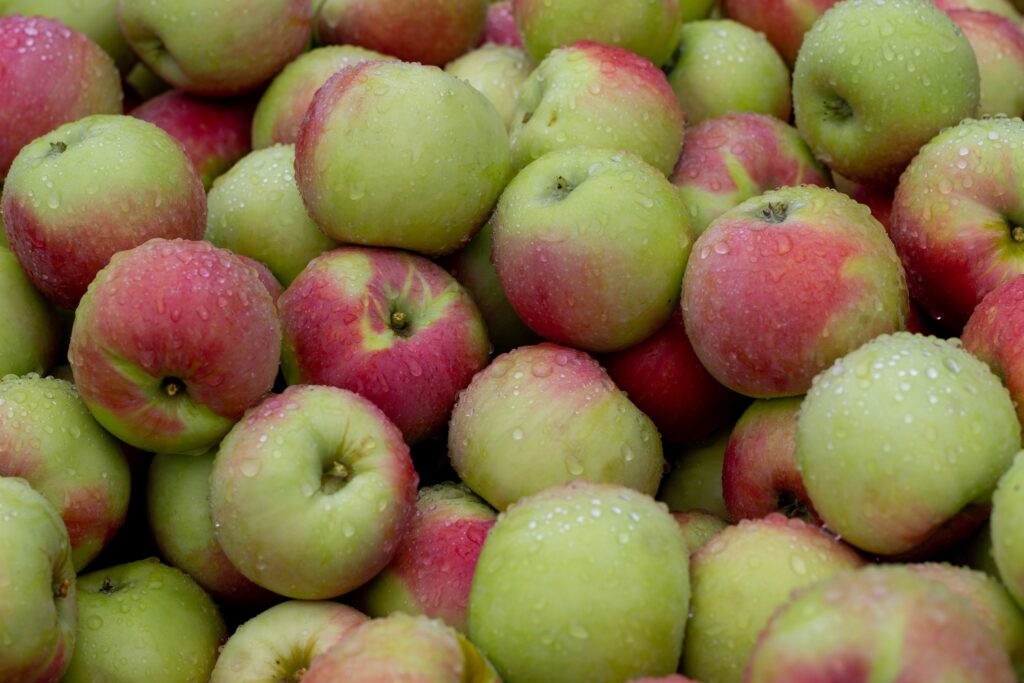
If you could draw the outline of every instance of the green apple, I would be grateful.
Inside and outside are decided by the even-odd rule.
[[[535,66],[526,53],[515,47],[491,44],[486,44],[449,63],[445,68],[447,72],[465,81],[481,92],[492,104],[501,116],[507,128],[511,129],[515,118],[518,92],[533,70]]]
[[[1024,509],[1024,454],[1017,454],[1012,466],[1002,477],[992,500],[991,527],[991,551],[997,567],[1000,578],[1018,603],[1024,607],[1024,539],[1020,533]]]
[[[688,125],[694,125],[732,111],[751,112],[769,114],[785,121],[789,119],[791,107],[789,69],[778,53],[762,34],[732,20],[721,19],[690,22],[682,27],[680,34],[679,56],[668,78],[685,114]]]
[[[478,563],[469,600],[469,637],[492,661],[506,683],[615,683],[644,675],[664,675],[675,672],[681,652],[690,594],[688,553],[681,529],[665,508],[646,495],[616,485],[571,482],[524,499],[503,514],[487,538]]]
[[[696,510],[705,510],[724,520],[730,520],[724,500],[722,482],[724,455],[731,434],[728,430],[714,437],[706,444],[683,449],[678,453],[668,455],[672,466],[664,478],[657,496],[659,500],[665,502],[671,511],[684,513]]]
[[[50,369],[57,354],[60,334],[58,322],[54,310],[33,286],[21,268],[14,254],[0,245],[0,289],[5,295],[0,299],[0,376],[12,374],[44,373]]]
[[[322,232],[307,214],[296,184],[294,172],[295,151],[293,145],[277,145],[252,152],[216,181],[208,196],[207,226],[204,238],[215,245],[252,258],[267,265],[275,276],[286,288],[314,257],[335,247],[337,243]]]
[[[122,73],[127,73],[137,61],[137,57],[132,51],[123,36],[117,21],[117,0],[94,0],[84,3],[79,0],[5,0],[0,5],[0,14],[15,14],[50,17],[59,20],[68,26],[85,34],[108,53]]]
[[[919,148],[942,129],[976,113],[980,95],[980,75],[973,49],[961,30],[930,0],[888,0],[881,5],[873,0],[844,0],[827,11],[805,36],[792,76],[796,126],[817,157],[833,170],[855,181],[893,185]]]
[[[683,532],[687,547],[691,555],[704,545],[718,533],[728,527],[727,523],[720,518],[708,512],[701,510],[694,510],[689,512],[673,512],[672,514]]]
[[[76,626],[76,603],[75,574],[71,558],[69,538],[64,525],[54,507],[22,479],[0,476],[0,545],[4,550],[0,554],[0,679],[14,682],[57,681],[66,669],[75,646]]]

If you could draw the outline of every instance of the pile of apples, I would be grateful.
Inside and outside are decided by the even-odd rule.
[[[1024,671],[1024,150],[1024,2],[1004,0],[292,0],[0,0],[0,683],[145,683],[629,683],[1014,683]]]

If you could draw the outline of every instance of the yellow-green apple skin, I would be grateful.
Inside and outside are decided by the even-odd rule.
[[[680,287],[693,239],[683,202],[665,176],[633,154],[606,149],[578,147],[551,152],[529,165],[506,187],[494,215],[492,259],[507,297],[522,320],[544,339],[591,352],[618,351],[645,340],[668,322],[678,303]]]
[[[798,593],[775,614],[759,638],[746,670],[745,683],[791,683],[795,681],[871,681],[875,683],[1012,683],[1017,680],[1003,644],[981,620],[969,601],[957,596],[945,586],[898,566],[873,566],[825,579]]]
[[[683,112],[663,72],[646,60],[626,50],[590,41],[584,41],[554,51],[543,60],[520,88],[510,136],[512,152],[512,169],[517,171],[549,152],[582,146],[632,151],[667,176],[676,162],[683,142],[684,128]]]
[[[469,600],[469,636],[498,669],[504,683],[620,683],[634,677],[668,675],[676,670],[681,652],[690,596],[689,559],[683,534],[673,517],[650,497],[617,485],[574,482],[549,488],[516,504],[501,516],[483,546]]]
[[[788,120],[791,110],[790,76],[788,67],[775,49],[763,35],[737,22],[725,18],[686,23],[680,32],[679,54],[668,80],[685,113],[687,125],[694,125],[733,111],[753,112],[772,115],[782,120]]]
[[[77,609],[74,570],[67,531],[56,509],[21,478],[0,476],[0,544],[5,549],[0,555],[0,655],[0,679],[14,683],[34,683],[38,681],[58,681],[67,667],[76,644],[76,623]]]
[[[991,535],[991,551],[1001,580],[1019,604],[1024,607],[1024,537],[1021,520],[1024,515],[1024,455],[1018,454],[1015,458],[1012,466],[1001,478],[997,489],[992,499],[992,508],[990,529]]]
[[[880,5],[872,0],[845,0],[830,8],[806,34],[792,75],[796,126],[816,156],[833,170],[854,181],[892,185],[923,144],[942,130],[977,112],[980,96],[980,75],[973,49],[961,30],[930,0],[893,0]]]
[[[724,456],[731,432],[727,431],[715,436],[706,443],[668,454],[672,466],[662,480],[657,498],[668,506],[671,511],[683,513],[695,510],[705,510],[726,521],[731,520],[724,501],[722,482]]]
[[[282,68],[307,48],[312,32],[313,0],[268,0],[258,3],[241,0],[153,2],[146,0],[118,0],[118,20],[125,38],[135,52],[156,74],[176,88],[195,94],[210,96],[229,96],[254,90],[277,74]]]
[[[287,288],[312,259],[337,246],[336,242],[321,231],[307,213],[296,185],[294,166],[294,145],[275,145],[249,153],[216,181],[207,198],[208,210],[204,239],[219,247],[247,256],[267,265],[273,275]]]
[[[792,592],[842,572],[858,568],[865,562],[854,550],[818,527],[775,513],[758,520],[745,520],[716,534],[691,556],[691,617],[687,624],[681,670],[698,680],[710,683],[743,683],[744,666],[762,629],[776,610],[788,601]]]
[[[507,128],[511,129],[515,118],[518,92],[535,67],[531,59],[521,50],[514,47],[491,44],[486,44],[445,65],[445,71],[465,81],[481,92],[492,104],[501,116]]]
[[[360,63],[335,74],[316,94],[301,127],[296,144],[296,169],[299,188],[309,213],[325,233],[338,241],[371,246],[391,246],[438,256],[458,249],[484,224],[509,176],[509,142],[503,119],[485,97],[473,87],[438,68],[415,64],[378,61]]]
[[[0,383],[0,475],[24,478],[58,510],[65,524],[72,547],[72,560],[76,570],[81,570],[103,549],[122,525],[127,511],[130,489],[129,468],[121,445],[97,424],[80,398],[73,384],[59,379],[29,375],[24,377],[6,376]]]
[[[878,337],[839,360],[818,376],[801,406],[797,426],[796,460],[812,503],[823,521],[850,544],[873,553],[890,556],[914,550],[946,525],[955,523],[959,514],[973,515],[975,510],[988,508],[999,477],[1008,469],[1021,446],[1021,428],[1007,390],[985,364],[950,341],[902,332]]]
[[[314,659],[342,640],[356,627],[367,621],[367,616],[349,606],[327,601],[304,601],[292,600],[281,603],[261,612],[240,626],[222,647],[210,678],[210,683],[276,683],[300,680]]]
[[[562,0],[558,2],[547,2],[543,0],[513,0],[513,13],[527,51],[538,62],[555,49],[581,41],[588,40],[615,46],[635,53],[660,66],[669,60],[676,45],[683,12],[679,0]]]
[[[181,571],[163,564],[153,557],[92,572],[77,577],[77,594],[79,618],[75,650],[62,683],[134,683],[140,681],[155,683],[206,683],[214,666],[219,647],[226,638],[226,629],[216,604],[191,578]]]
[[[558,484],[578,480],[620,484],[650,495],[656,492],[664,466],[661,441],[654,424],[615,386],[598,362],[581,351],[548,343],[520,348],[498,357],[475,377],[456,403],[449,426],[448,441],[450,459],[461,480],[496,509],[503,510],[519,499]]]
[[[713,537],[728,526],[727,522],[709,512],[700,509],[687,512],[673,512],[672,514],[683,532],[685,541],[692,558],[693,554]]]
[[[5,0],[0,6],[0,14],[7,15],[19,14],[29,16],[44,16],[59,20],[69,27],[85,34],[108,53],[122,73],[127,73],[138,60],[124,38],[117,21],[117,0],[94,0],[85,4],[77,0]]]
[[[22,375],[30,373],[44,373],[50,369],[56,357],[60,334],[58,320],[52,307],[34,287],[22,269],[15,255],[4,246],[0,246],[0,290],[5,294],[0,300],[0,377],[9,374]]]

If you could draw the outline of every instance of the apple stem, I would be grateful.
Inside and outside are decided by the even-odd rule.
[[[300,683],[303,678],[308,671],[306,667],[301,667],[295,671],[292,675],[292,680],[296,683]]]
[[[1024,242],[1024,227],[1017,225],[1019,226],[1014,226],[1011,230],[1011,236],[1014,241],[1018,243]]]
[[[391,319],[391,326],[394,331],[402,331],[406,329],[408,325],[408,317],[404,312],[400,311],[392,312]]]

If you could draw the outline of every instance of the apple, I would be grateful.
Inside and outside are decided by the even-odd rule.
[[[890,236],[906,267],[911,296],[920,303],[927,313],[953,332],[961,330],[973,311],[987,293],[1024,272],[1015,254],[1024,239],[1024,213],[1019,205],[1016,170],[1024,161],[1024,120],[999,117],[965,121],[935,137],[921,151],[902,176],[894,198]]]
[[[288,601],[265,610],[240,626],[222,647],[210,678],[210,683],[272,683],[302,680],[314,659],[342,640],[356,627],[367,621],[367,617],[353,608],[333,602],[319,601]]]
[[[825,11],[835,4],[838,0],[779,0],[771,3],[761,2],[757,0],[723,0],[722,7],[724,14],[729,18],[745,25],[763,34],[790,66],[795,63],[805,34]]]
[[[721,214],[746,200],[772,189],[807,184],[827,187],[831,185],[829,173],[813,155],[793,127],[772,116],[747,112],[734,112],[704,121],[688,130],[681,155],[671,177],[689,211],[692,225],[698,235],[703,233],[709,224]]]
[[[744,404],[743,398],[726,388],[711,376],[699,361],[686,334],[681,313],[677,307],[666,325],[645,340],[627,349],[604,356],[601,360],[615,384],[627,394],[635,405],[653,420],[666,443],[694,444],[703,441],[732,422]]]
[[[1024,358],[1020,354],[1021,342],[1024,338],[1024,276],[1017,276],[988,293],[974,310],[963,331],[962,338],[965,350],[984,361],[1005,384],[1016,407],[1018,418],[1024,423]]]
[[[672,515],[682,530],[686,544],[691,556],[714,536],[728,526],[725,521],[711,513],[703,510],[692,510],[688,512],[673,512]]]
[[[152,123],[164,130],[181,143],[199,172],[204,186],[208,190],[213,183],[214,179],[229,169],[251,150],[250,139],[254,103],[248,100],[212,100],[193,96],[181,91],[171,91],[152,98],[130,112],[132,116]]]
[[[400,430],[409,444],[419,441],[443,428],[459,393],[488,361],[488,343],[483,321],[466,291],[443,268],[420,256],[395,250],[341,247],[313,260],[278,301],[284,332],[282,369],[289,384],[315,384],[335,386],[360,394],[377,405]]]
[[[673,675],[661,677],[654,677],[636,678],[629,681],[626,683],[699,683],[691,679],[674,673]]]
[[[214,602],[194,581],[181,571],[162,564],[153,557],[81,575],[77,579],[78,626],[74,653],[62,683],[94,683],[98,681],[147,681],[153,683],[202,683],[208,680],[216,659],[219,646],[226,637],[225,625]]]
[[[312,35],[313,0],[264,0],[255,5],[248,0],[177,0],[171,3],[146,0],[118,0],[118,20],[125,39],[146,65],[175,88],[200,95],[229,96],[253,90],[269,80],[289,62],[304,51]]]
[[[336,242],[324,234],[307,214],[295,181],[294,165],[295,153],[293,145],[276,145],[249,153],[219,178],[207,196],[208,212],[204,239],[219,247],[250,257],[266,265],[277,279],[286,286],[291,284],[312,259],[337,246]]]
[[[340,596],[367,582],[391,561],[411,520],[418,478],[399,430],[368,400],[345,390],[321,386],[299,386],[266,399],[235,426],[220,445],[210,476],[209,504],[217,539],[230,561],[252,582],[287,597],[314,600]]]
[[[154,541],[162,557],[171,565],[187,573],[214,598],[223,602],[262,605],[273,601],[273,594],[249,581],[232,565],[217,542],[208,504],[210,477],[216,450],[200,455],[157,454],[150,463],[146,491],[146,514]]]
[[[992,116],[1000,114],[1019,117],[1024,112],[1024,32],[1020,18],[1010,19],[990,12],[969,10],[956,10],[948,12],[949,17],[961,28],[970,42],[978,61],[980,77],[980,102],[978,112],[979,116]]]
[[[50,369],[55,360],[60,339],[59,325],[54,311],[46,300],[39,294],[21,268],[14,254],[0,244],[0,291],[5,292],[0,302],[0,377],[8,374],[23,375],[31,372],[44,373]],[[0,221],[0,233],[4,230]]]
[[[57,683],[67,667],[75,645],[76,623],[75,571],[72,563],[68,534],[57,512],[47,500],[20,478],[0,476],[0,543],[6,550],[0,554],[0,664],[0,677],[5,681],[18,682]]]
[[[524,47],[515,20],[511,0],[504,0],[497,2],[492,1],[488,7],[483,39],[484,44],[490,43],[498,45],[505,45],[521,49]]]
[[[464,248],[446,258],[442,263],[469,294],[479,309],[484,322],[491,345],[496,353],[502,353],[520,346],[538,343],[538,337],[520,318],[509,301],[491,259],[493,240],[493,222],[488,222]]]
[[[1021,428],[1008,392],[986,365],[952,342],[903,332],[878,337],[834,363],[832,367],[818,376],[801,406],[797,423],[796,461],[814,508],[826,525],[858,548],[882,555],[905,553],[931,540],[946,526],[965,515],[983,521],[995,485],[1021,446]],[[969,533],[971,528],[953,530]]]
[[[591,356],[570,348],[547,343],[519,348],[497,358],[476,376],[455,405],[449,426],[448,445],[452,465],[462,481],[496,509],[503,510],[520,498],[568,481],[583,480],[623,485],[653,496],[663,472],[662,442],[653,423],[614,385],[604,370]]]
[[[793,397],[780,399],[755,401],[740,418],[732,431],[725,452],[722,481],[723,497],[731,519],[736,520],[760,518],[777,511],[814,521],[815,517],[813,505],[808,496],[795,460],[797,419],[803,397]]]
[[[203,242],[156,239],[114,256],[93,282],[76,312],[68,355],[77,386],[87,406],[103,427],[125,442],[142,449],[159,452],[200,453],[215,445],[250,406],[254,405],[271,389],[279,366],[281,330],[274,301],[255,271],[230,253]]]
[[[1001,644],[975,613],[971,604],[953,594],[945,586],[898,566],[866,568],[837,575],[803,590],[775,614],[760,637],[747,666],[745,683],[789,683],[795,680],[820,681],[876,681],[916,683],[939,681],[984,681],[988,683],[1011,683],[1017,680],[1008,657]]]
[[[632,153],[579,147],[552,152],[531,164],[514,178],[500,198],[493,220],[493,260],[503,288],[516,312],[530,328],[546,339],[593,352],[617,351],[641,342],[667,323],[678,302],[679,290],[692,239],[684,205],[664,175]]]
[[[512,128],[516,114],[518,91],[534,69],[534,64],[522,50],[514,47],[491,44],[487,44],[468,53],[449,63],[445,68],[447,72],[465,81],[485,95],[498,112],[508,129]]]
[[[707,17],[713,13],[719,14],[720,10],[718,0],[679,0],[683,23],[709,18]]]
[[[994,559],[1000,579],[1020,606],[1024,607],[1024,545],[1021,541],[1019,532],[1021,519],[1024,515],[1024,508],[1020,491],[1024,483],[1024,456],[1018,454],[1010,468],[1000,479],[996,490],[992,497],[992,507],[990,527],[991,539],[991,554]]]
[[[993,547],[990,521],[982,525],[958,547],[956,552],[953,556],[955,564],[965,566],[982,572],[998,580],[1000,579],[1000,574],[993,555]]]
[[[29,375],[24,377],[6,376],[0,383],[0,476],[24,478],[51,503],[62,517],[70,539],[72,561],[76,570],[84,568],[112,538],[124,521],[129,501],[130,479],[128,465],[119,443],[99,426],[81,401],[74,385],[62,380]]]
[[[730,520],[723,496],[723,478],[724,456],[730,435],[728,430],[710,439],[707,443],[697,446],[691,446],[669,456],[671,467],[664,477],[657,495],[658,500],[665,502],[671,511],[684,513],[696,510],[705,510],[726,521]]]
[[[259,99],[252,122],[252,148],[260,149],[277,144],[293,145],[297,139],[299,129],[306,112],[318,89],[335,73],[345,68],[365,61],[394,59],[382,54],[352,45],[319,47],[296,57],[275,77]]]
[[[60,21],[38,17],[12,16],[0,18],[0,61],[5,67],[0,73],[0,92],[5,93],[0,105],[0,130],[5,131],[0,141],[0,182],[2,182],[19,150],[33,140],[65,123],[94,114],[119,114],[122,110],[122,93],[119,74],[111,58],[97,45],[82,33],[68,28]]]
[[[173,88],[158,76],[143,62],[137,62],[124,78],[123,85],[125,89],[125,109],[129,110],[162,93]]]
[[[354,601],[372,617],[383,617],[398,612],[414,615],[422,614],[437,619],[462,632],[466,632],[466,613],[471,584],[480,551],[488,533],[495,522],[496,512],[463,485],[447,482],[420,490],[417,496],[415,514],[391,564],[360,590]]]
[[[682,11],[678,0],[655,0],[639,2],[606,2],[602,0],[560,0],[556,2],[541,0],[513,0],[513,13],[525,46],[530,55],[539,62],[554,50],[584,39],[618,47],[635,53],[660,67],[670,59],[678,41],[678,33],[682,19]]]
[[[413,681],[425,683],[501,683],[500,679],[489,662],[470,641],[440,621],[400,614],[372,620],[360,625],[324,653],[314,658],[308,672],[301,680],[305,683],[377,683],[383,681]]]
[[[509,169],[508,137],[501,117],[483,95],[469,85],[433,66],[378,61],[356,64],[334,75],[316,94],[298,134],[295,164],[299,188],[309,213],[325,233],[340,242],[402,248],[437,256],[460,248],[486,220],[507,180]]]
[[[4,0],[0,5],[0,14],[9,15],[43,16],[58,20],[68,27],[84,34],[107,52],[113,60],[121,73],[127,73],[136,62],[137,58],[124,39],[117,21],[117,0],[99,0],[84,4],[76,0]]]
[[[506,683],[578,683],[582,681],[624,681],[634,677],[666,675],[675,672],[683,644],[690,595],[688,554],[681,530],[670,514],[650,497],[617,485],[574,482],[550,488],[519,502],[503,514],[485,541],[474,577],[469,604],[469,636],[495,666]]]
[[[1011,0],[935,0],[935,5],[947,13],[958,10],[965,10],[982,11],[996,14],[1016,22],[1020,22],[1022,17],[1020,12]]]
[[[685,113],[688,126],[734,111],[769,114],[786,121],[791,113],[790,76],[788,66],[764,36],[742,24],[727,19],[688,22],[682,26],[677,60],[667,78]]]
[[[12,249],[35,286],[48,298],[62,307],[74,309],[99,271],[106,266],[112,256],[156,237],[198,239],[202,234],[206,205],[202,182],[180,144],[156,125],[127,116],[96,114],[62,126],[24,146],[12,165],[3,188],[2,201],[6,232]]]
[[[478,44],[484,32],[488,5],[487,0],[324,0],[320,5],[316,22],[316,36],[322,44],[349,44],[359,46],[397,57],[403,61],[442,66],[468,51]]]
[[[510,132],[513,170],[519,170],[549,152],[584,146],[632,151],[667,176],[678,159],[683,140],[683,113],[663,72],[648,61],[624,49],[589,41],[585,41],[554,51],[544,59],[520,88],[513,127]],[[575,4],[570,0],[556,6]]]
[[[813,377],[847,353],[880,334],[903,329],[909,304],[903,269],[884,230],[865,208],[838,191],[811,186],[771,190],[720,215],[697,240],[683,280],[682,309],[687,332],[700,361],[719,382],[740,393],[760,399],[805,394]]]
[[[977,113],[980,94],[979,70],[971,44],[955,24],[929,0],[892,0],[880,5],[872,0],[844,0],[827,11],[806,35],[793,71],[793,96],[797,128],[816,156],[833,170],[855,181],[892,185],[920,148],[943,129]]]
[[[745,520],[716,534],[691,556],[691,617],[687,623],[682,664],[682,670],[698,679],[723,683],[742,683],[744,667],[762,629],[777,609],[786,603],[793,591],[861,566],[864,562],[856,552],[816,526],[775,513],[761,519]]]

